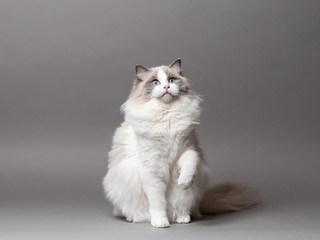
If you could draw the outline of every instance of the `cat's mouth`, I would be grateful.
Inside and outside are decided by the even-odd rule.
[[[165,92],[162,96],[162,97],[166,95],[174,96],[170,93],[168,92]]]

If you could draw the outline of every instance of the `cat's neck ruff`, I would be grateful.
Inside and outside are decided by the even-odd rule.
[[[156,99],[151,99],[150,101],[143,103],[135,100],[129,99],[123,104],[122,109],[125,114],[125,118],[148,121],[152,122],[167,121],[171,119],[184,117],[188,117],[196,119],[200,117],[201,110],[200,105],[201,99],[198,97],[191,97],[181,96],[180,98],[170,103],[165,103],[160,100]]]
[[[199,123],[201,110],[200,105],[201,99],[197,96],[182,96],[170,103],[164,103],[157,99],[152,99],[144,104],[133,99],[128,99],[122,107],[125,114],[125,121],[129,123],[137,133],[144,135],[147,134],[158,135],[167,134],[169,130],[173,134],[178,134],[184,132],[188,129],[189,130]]]

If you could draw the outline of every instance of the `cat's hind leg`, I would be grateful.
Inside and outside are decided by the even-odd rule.
[[[114,207],[113,213],[115,216],[124,217],[127,221],[132,222],[143,222],[150,221],[150,218],[148,208],[149,207],[147,199],[144,193],[142,188],[142,184],[139,177],[137,169],[137,165],[135,159],[124,159],[119,162],[112,165],[109,169],[103,181],[104,190],[107,197]]]
[[[198,152],[192,149],[188,149],[182,154],[178,160],[177,168],[174,170],[173,183],[169,196],[170,207],[171,217],[172,222],[181,223],[189,223],[191,220],[191,213],[195,211],[197,205],[199,200],[199,188],[198,184],[199,180],[197,171],[200,158]]]
[[[169,196],[169,208],[168,208],[170,219],[171,222],[180,223],[190,223],[191,221],[191,215],[193,211],[193,210],[197,204],[197,196],[195,196],[195,192],[191,189],[184,190],[176,185],[170,192],[168,198]]]

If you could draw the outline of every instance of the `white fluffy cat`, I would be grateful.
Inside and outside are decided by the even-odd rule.
[[[125,120],[115,132],[112,149],[109,153],[109,161],[108,170],[103,182],[105,193],[113,205],[115,215],[125,217],[127,221],[136,223],[141,222],[150,222],[155,227],[167,227],[172,223],[190,223],[191,215],[195,217],[210,213],[241,210],[252,206],[257,203],[256,192],[237,184],[221,184],[209,191],[207,187],[207,173],[202,152],[195,133],[195,126],[199,123],[201,98],[191,90],[189,82],[181,73],[181,60],[178,59],[168,66],[162,66],[146,69],[140,65],[136,66],[136,78],[127,101],[123,104],[122,109],[125,115]]]

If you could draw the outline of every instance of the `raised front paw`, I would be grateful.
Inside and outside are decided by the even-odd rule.
[[[167,217],[155,217],[157,218],[152,218],[151,223],[153,227],[162,228],[166,228],[170,226],[169,222]]]
[[[193,178],[189,179],[191,178],[185,178],[180,176],[178,180],[178,186],[184,190],[186,190],[192,186],[193,182]]]

